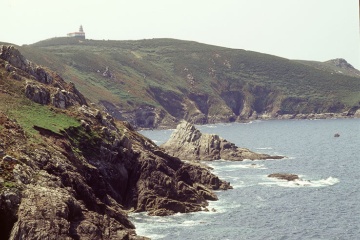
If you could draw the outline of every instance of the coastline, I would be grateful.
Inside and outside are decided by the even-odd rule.
[[[279,120],[309,120],[332,119],[355,119],[360,118],[360,109],[352,114],[348,112],[338,113],[321,113],[299,114],[284,114],[280,115],[280,114],[275,115],[267,114],[259,114],[253,117],[246,119],[242,119],[234,121],[223,121],[223,119],[218,121],[209,121],[205,123],[193,123],[196,125],[203,125],[223,123],[248,123],[252,121],[258,120],[262,121]],[[171,125],[160,125],[156,128],[147,128],[139,127],[135,129],[136,131],[147,130],[166,130],[175,129],[178,123]]]

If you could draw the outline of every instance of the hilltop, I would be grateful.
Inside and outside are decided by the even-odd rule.
[[[27,58],[57,71],[63,78],[75,83],[79,89],[90,101],[103,107],[115,118],[128,121],[136,127],[173,127],[182,119],[199,124],[219,122],[245,121],[251,119],[295,118],[316,118],[352,116],[360,106],[360,73],[343,59],[324,62],[313,62],[287,59],[260,53],[238,49],[232,49],[193,42],[171,39],[153,39],[133,41],[80,40],[72,38],[54,38],[30,45],[22,46],[21,50]]]

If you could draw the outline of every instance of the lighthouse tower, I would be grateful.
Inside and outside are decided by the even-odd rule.
[[[83,27],[84,26],[80,25],[79,30],[78,32],[74,32],[70,33],[67,34],[68,37],[74,37],[78,38],[85,39],[85,32],[83,31]]]

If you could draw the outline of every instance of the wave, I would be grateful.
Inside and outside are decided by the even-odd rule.
[[[271,150],[274,148],[270,147],[260,147],[255,149],[259,150]]]
[[[294,188],[301,187],[323,187],[332,186],[340,182],[341,181],[337,178],[333,177],[329,177],[325,179],[315,180],[309,180],[299,179],[292,181],[283,180],[275,179],[270,179],[273,181],[259,183],[259,185],[276,185],[282,187],[290,187]]]
[[[201,127],[212,128],[216,128],[219,126],[215,125],[204,125]]]
[[[267,169],[264,164],[262,164],[252,163],[255,161],[260,162],[260,159],[259,161],[255,160],[245,160],[241,162],[239,162],[236,164],[229,162],[227,163],[229,164],[224,164],[220,165],[216,164],[207,164],[214,169],[213,172],[218,172],[216,173],[223,172],[231,172],[236,171],[240,169]],[[248,164],[248,162],[253,162],[250,164]],[[245,162],[246,164],[243,163]]]
[[[264,164],[257,164],[253,163],[253,164],[240,165],[240,168],[251,169],[267,169]]]

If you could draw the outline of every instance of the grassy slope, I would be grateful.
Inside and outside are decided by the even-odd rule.
[[[1,59],[0,74],[0,98],[1,102],[0,107],[0,111],[4,113],[13,119],[15,119],[24,130],[27,136],[32,139],[36,139],[39,133],[33,128],[36,126],[47,129],[56,133],[58,133],[62,130],[72,126],[78,126],[80,125],[79,121],[68,113],[66,113],[61,110],[52,108],[35,103],[25,97],[24,90],[24,84],[25,80],[20,81],[12,79],[7,71],[3,67],[4,62]]]
[[[23,46],[21,50],[26,57],[40,64],[48,66],[57,71],[67,80],[75,83],[83,94],[87,96],[93,102],[104,100],[114,103],[124,109],[132,110],[143,104],[160,106],[155,95],[160,92],[172,92],[173,96],[192,93],[204,93],[217,98],[224,91],[243,89],[247,87],[262,86],[280,92],[286,98],[298,98],[313,102],[329,105],[339,102],[347,106],[357,106],[360,100],[360,78],[334,73],[325,68],[320,69],[300,61],[294,61],[269,55],[248,51],[231,49],[202,44],[193,42],[170,39],[158,39],[134,41],[98,41],[88,40],[81,42],[75,39],[63,38],[58,38],[43,41],[29,46]],[[101,74],[107,65],[115,78],[104,78]],[[215,110],[220,100],[214,103]]]

